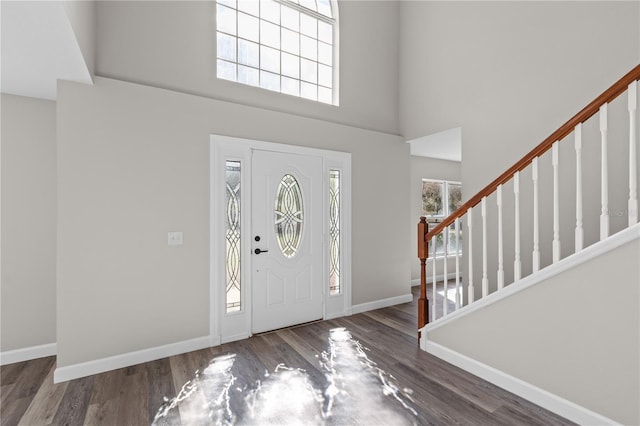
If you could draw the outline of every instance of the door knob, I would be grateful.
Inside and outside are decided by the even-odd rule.
[[[257,247],[254,251],[255,254],[259,254],[264,253],[269,251],[267,250],[262,250],[258,248]]]

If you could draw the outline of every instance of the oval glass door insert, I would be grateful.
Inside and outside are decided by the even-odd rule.
[[[275,199],[275,223],[276,239],[280,249],[284,256],[291,259],[299,249],[301,241],[304,216],[302,193],[298,182],[295,177],[289,174],[285,174],[279,183]]]

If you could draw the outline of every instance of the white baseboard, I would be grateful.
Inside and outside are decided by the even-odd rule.
[[[412,279],[411,282],[411,287],[420,286],[420,280],[419,278],[417,279]],[[455,280],[456,275],[455,271],[447,274],[447,278],[450,280]],[[444,274],[440,274],[436,275],[436,282],[439,282],[444,281]],[[427,277],[426,282],[428,284],[432,284],[433,282],[432,275],[431,275]]]
[[[13,350],[0,352],[0,365],[4,365],[16,363],[49,356],[53,356],[57,354],[57,347],[56,343],[49,343],[51,344],[46,344]]]
[[[221,344],[221,337],[219,336],[210,336],[209,339],[209,347],[213,347],[218,346]]]
[[[130,366],[163,358],[201,349],[209,347],[211,340],[210,336],[202,337],[127,353],[90,361],[57,368],[54,372],[54,383],[57,383]]]
[[[478,361],[434,342],[429,342],[424,333],[421,342],[421,348],[429,353],[502,388],[546,409],[581,425],[617,425],[617,422],[561,397]]]
[[[333,312],[335,313],[327,314],[325,315],[324,320],[329,320],[346,316],[350,315],[349,314],[344,312]]]
[[[220,339],[220,343],[222,344],[246,339],[252,336],[248,333],[241,333],[239,334],[228,336],[224,336]]]
[[[372,310],[379,309],[399,304],[411,302],[414,299],[411,293],[403,295],[379,300],[356,305],[352,306],[352,314],[356,314]]]

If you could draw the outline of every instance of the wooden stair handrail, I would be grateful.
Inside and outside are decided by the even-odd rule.
[[[527,167],[534,159],[540,156],[550,149],[555,142],[563,139],[573,131],[577,125],[586,121],[599,111],[600,107],[606,103],[610,103],[627,90],[628,86],[633,82],[640,79],[640,63],[630,71],[549,136],[541,143],[496,179],[480,191],[466,202],[459,208],[431,230],[425,236],[425,241],[428,241],[454,222],[456,218],[460,218],[471,208],[481,202],[483,198],[493,193],[498,187],[498,186],[507,182],[514,176],[516,172],[521,171]]]

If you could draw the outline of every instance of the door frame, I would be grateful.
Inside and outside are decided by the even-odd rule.
[[[210,340],[212,346],[250,337],[252,328],[251,237],[251,179],[252,155],[254,150],[258,150],[321,157],[323,161],[323,284],[322,300],[324,320],[352,314],[351,257],[351,153],[218,135],[210,135]],[[227,160],[237,161],[241,163],[240,217],[241,273],[241,311],[226,313],[226,291],[225,264],[226,258],[224,232],[225,173]],[[329,296],[329,258],[328,254],[329,240],[329,170],[340,170],[340,294]]]

